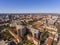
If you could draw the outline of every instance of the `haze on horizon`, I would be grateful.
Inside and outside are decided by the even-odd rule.
[[[60,13],[60,0],[0,0],[0,13]]]

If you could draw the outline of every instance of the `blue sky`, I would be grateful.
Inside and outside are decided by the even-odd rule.
[[[60,13],[60,0],[0,0],[0,13]]]

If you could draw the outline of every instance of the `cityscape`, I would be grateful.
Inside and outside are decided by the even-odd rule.
[[[1,39],[0,43],[3,45],[60,45],[60,14],[51,14],[45,13],[47,14],[43,13],[38,13],[40,14],[36,13],[24,13],[26,14],[22,13],[24,14],[0,14],[0,41]]]
[[[0,0],[0,45],[60,45],[60,0]]]

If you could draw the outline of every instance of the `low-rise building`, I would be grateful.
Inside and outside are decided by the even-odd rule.
[[[57,42],[58,40],[58,34],[55,34],[54,40]]]
[[[54,39],[54,35],[51,34],[47,39],[46,41],[46,45],[52,45]]]
[[[28,40],[36,45],[40,45],[40,40],[37,39],[29,35],[27,35],[27,38]]]
[[[35,45],[40,45],[40,40],[39,40],[35,38],[34,39],[33,41]]]

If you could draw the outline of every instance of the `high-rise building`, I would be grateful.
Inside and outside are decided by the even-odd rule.
[[[34,34],[34,38],[40,39],[40,31],[39,30],[35,30]]]
[[[16,22],[16,27],[17,33],[19,36],[24,37],[26,33],[26,31],[27,31],[25,26],[19,23],[17,24]]]
[[[11,22],[14,18],[14,16],[13,15],[9,15],[9,18]]]
[[[22,28],[18,29],[17,31],[18,35],[22,37],[22,39],[25,35],[26,33],[26,29],[23,25]],[[20,24],[20,26],[21,26],[21,25]]]
[[[37,29],[31,27],[30,30],[30,31],[32,34],[34,38],[40,39],[40,31]]]

